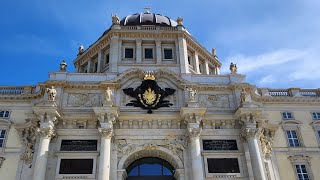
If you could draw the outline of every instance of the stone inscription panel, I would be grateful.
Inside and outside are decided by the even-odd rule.
[[[237,144],[236,140],[203,140],[203,150],[217,150],[215,151],[224,150],[238,150]]]
[[[61,145],[61,151],[97,151],[97,140],[62,140]]]

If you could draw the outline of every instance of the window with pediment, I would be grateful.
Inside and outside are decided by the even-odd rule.
[[[294,155],[287,158],[291,161],[293,169],[294,169],[296,177],[297,180],[312,180],[314,179],[312,174],[310,161],[311,159],[311,157],[303,155]]]
[[[281,123],[284,133],[285,137],[286,135],[287,143],[288,147],[301,147],[303,146],[303,142],[301,134],[301,130],[300,127],[302,123],[300,121],[294,120],[286,120]]]

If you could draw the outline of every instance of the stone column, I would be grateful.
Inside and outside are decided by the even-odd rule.
[[[205,61],[205,70],[204,74],[209,75],[210,73],[208,61]]]
[[[103,69],[104,63],[104,59],[102,50],[99,50],[98,55],[98,59],[97,64],[98,62],[97,67],[97,73],[101,73],[99,72]]]
[[[200,135],[202,131],[202,128],[201,128],[199,123],[188,123],[187,131],[187,135],[189,138],[189,146],[191,154],[192,166],[192,171],[193,179],[196,180],[204,180],[204,172],[202,159],[201,152],[200,139]]]
[[[136,42],[136,63],[138,63],[138,64],[142,62],[142,46],[141,48],[142,40],[141,39],[137,39]]]
[[[188,59],[187,44],[185,39],[183,38],[185,37],[179,37],[178,40],[178,44],[180,64],[181,73],[190,73],[189,68]]]
[[[162,60],[162,56],[161,45],[161,41],[160,40],[156,40],[156,62],[157,64],[161,64]]]
[[[42,122],[40,125],[40,129],[39,127],[38,132],[40,136],[38,149],[35,164],[34,171],[33,180],[45,180],[46,171],[47,165],[47,158],[49,150],[49,146],[51,138],[55,135],[54,129],[54,125],[52,121],[48,121],[50,122]]]
[[[247,123],[242,127],[240,136],[242,140],[246,140],[247,141],[250,155],[251,162],[253,170],[254,179],[257,180],[266,180],[265,172],[263,167],[264,165],[263,164],[261,152],[259,148],[259,140],[258,138],[261,133],[261,129],[257,128],[255,123]]]
[[[200,71],[199,62],[200,64],[198,54],[197,52],[194,52],[194,58],[193,56],[195,63],[194,61],[195,68],[194,68],[197,74],[200,74]]]
[[[111,38],[110,49],[110,67],[109,65],[110,72],[117,72],[118,64],[119,55],[121,53],[122,49],[119,50],[119,36],[114,36]],[[119,52],[120,50],[120,53]]]
[[[112,123],[101,123],[101,128],[100,126],[99,131],[101,135],[101,142],[100,153],[99,170],[98,179],[101,180],[109,180],[110,178],[110,165],[111,156],[110,158],[111,152],[111,140],[114,134],[113,131],[113,127]]]

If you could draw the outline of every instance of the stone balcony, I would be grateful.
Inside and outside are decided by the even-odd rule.
[[[280,89],[262,88],[258,88],[258,93],[262,96],[274,96],[278,97],[282,96],[293,97],[320,97],[320,89],[302,89],[298,88]]]

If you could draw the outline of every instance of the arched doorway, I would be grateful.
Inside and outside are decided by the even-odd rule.
[[[143,157],[145,158],[138,159],[133,162],[127,167],[126,171],[128,175],[128,176],[126,180],[151,180],[149,179],[156,180],[175,180],[174,175],[175,170],[173,166],[168,162],[160,158],[154,157]]]

